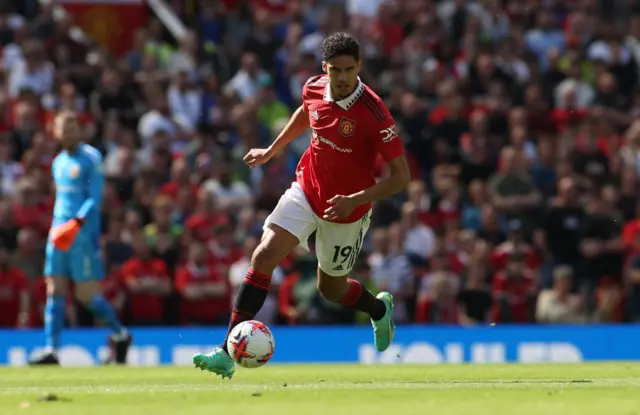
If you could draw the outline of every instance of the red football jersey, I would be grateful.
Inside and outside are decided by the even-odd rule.
[[[326,202],[336,195],[349,195],[363,190],[375,184],[375,164],[378,153],[387,162],[403,154],[404,150],[402,143],[395,133],[395,123],[386,106],[378,96],[367,86],[361,82],[351,96],[336,102],[331,98],[328,75],[320,75],[309,79],[303,87],[303,109],[309,116],[312,137],[311,144],[302,157],[296,169],[297,180],[315,214],[321,217],[330,205]],[[357,207],[350,216],[338,222],[343,223],[352,223],[363,217],[371,209],[371,204],[366,204]]]

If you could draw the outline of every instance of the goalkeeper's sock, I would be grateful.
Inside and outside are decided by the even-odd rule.
[[[111,305],[100,295],[95,295],[87,306],[95,316],[112,331],[113,334],[118,335],[126,333],[126,331],[119,320],[115,311]]]
[[[49,353],[55,353],[59,345],[60,334],[64,326],[65,316],[65,296],[48,296],[44,312],[44,321],[46,352]]]
[[[349,289],[347,293],[340,302],[341,305],[348,307],[352,307],[358,310],[366,313],[370,315],[371,319],[376,320],[382,319],[386,313],[386,306],[384,302],[373,295],[370,291],[363,287],[361,283],[352,279],[346,279],[349,284]]]
[[[253,319],[258,312],[262,307],[266,299],[271,281],[271,276],[266,274],[261,273],[250,268],[245,277],[243,282],[240,286],[232,312],[227,334],[222,346],[223,350],[227,351],[227,342],[230,332],[241,322]]]

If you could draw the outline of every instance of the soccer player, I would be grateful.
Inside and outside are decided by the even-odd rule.
[[[251,149],[243,159],[251,168],[267,162],[290,142],[311,126],[312,143],[300,160],[296,173],[297,179],[285,193],[265,223],[263,236],[251,259],[251,267],[238,291],[229,326],[229,332],[239,323],[253,318],[265,301],[274,269],[298,244],[308,248],[307,239],[315,230],[318,264],[318,289],[324,298],[369,314],[374,330],[376,350],[383,351],[389,347],[395,332],[392,295],[386,292],[374,296],[357,281],[346,277],[354,265],[370,222],[372,202],[385,198],[404,189],[410,178],[402,144],[395,131],[393,118],[380,98],[357,77],[361,67],[359,44],[355,38],[345,33],[335,33],[324,40],[322,46],[324,74],[310,78],[303,87],[303,104],[297,109],[284,129],[268,149]],[[209,354],[197,354],[192,358],[196,367],[231,379],[234,373],[234,363],[227,351],[225,342]],[[377,183],[374,176],[374,164],[379,153],[389,163],[391,175]]]
[[[103,297],[100,290],[100,281],[104,276],[104,268],[99,247],[100,229],[100,208],[104,182],[102,157],[98,150],[80,142],[80,128],[76,114],[72,112],[62,112],[54,119],[54,135],[62,149],[53,161],[52,170],[56,193],[52,225],[46,247],[45,277],[47,281],[47,299],[45,311],[46,352],[29,363],[40,365],[59,365],[56,351],[59,345],[59,337],[64,325],[65,313],[65,297],[69,278],[74,282],[76,299],[82,303],[111,330],[110,342],[111,359],[117,363],[125,363],[131,337],[119,321],[113,308]]]

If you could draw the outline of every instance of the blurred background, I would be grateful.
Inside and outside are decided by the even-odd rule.
[[[177,0],[76,0],[70,1],[0,0],[0,327],[40,327],[46,295],[42,275],[44,251],[54,195],[49,167],[57,149],[49,128],[55,113],[65,108],[79,112],[85,140],[104,152],[107,183],[104,193],[102,247],[109,274],[103,283],[108,297],[128,325],[226,325],[231,301],[249,266],[249,258],[260,238],[263,221],[293,180],[296,163],[310,142],[306,132],[267,165],[250,171],[241,161],[248,148],[269,146],[300,102],[302,84],[320,71],[320,45],[326,34],[346,30],[360,40],[363,65],[361,78],[381,96],[390,109],[407,150],[413,179],[407,191],[375,205],[372,227],[353,275],[374,291],[386,289],[397,297],[396,322],[425,324],[590,323],[634,322],[640,319],[640,211],[638,181],[640,170],[640,92],[637,73],[640,60],[640,8],[633,0]],[[367,323],[366,317],[325,302],[316,291],[314,254],[296,250],[275,272],[271,294],[257,318],[268,324],[302,325]],[[90,314],[68,298],[68,326],[95,326]],[[216,286],[204,297],[198,288],[204,283]],[[380,161],[377,175],[384,177],[387,167]],[[29,310],[30,319],[19,319],[20,311]]]

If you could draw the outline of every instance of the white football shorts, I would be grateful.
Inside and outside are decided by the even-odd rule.
[[[302,247],[309,251],[307,239],[316,230],[316,254],[320,269],[331,276],[344,276],[351,271],[361,250],[365,235],[370,225],[371,211],[358,221],[346,224],[329,222],[316,215],[311,208],[299,184],[295,181],[290,188],[282,195],[275,209],[266,219],[263,229],[267,229],[268,225],[272,223],[281,227],[291,233],[298,238]]]

